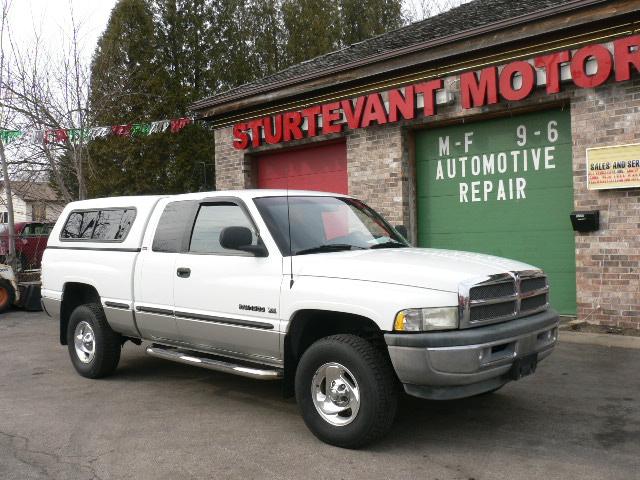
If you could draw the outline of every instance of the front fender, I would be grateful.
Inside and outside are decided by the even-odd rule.
[[[298,311],[310,309],[340,312],[357,315],[371,319],[383,331],[392,331],[394,319],[398,311],[408,308],[441,307],[458,305],[458,293],[426,289],[417,287],[385,283],[326,277],[298,276],[290,289],[288,281],[283,286],[281,305],[282,331],[288,331],[291,320]]]

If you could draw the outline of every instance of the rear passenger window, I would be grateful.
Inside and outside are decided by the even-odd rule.
[[[134,221],[136,212],[134,208],[124,208],[122,209],[111,209],[71,212],[60,235],[62,240],[83,240],[100,242],[111,241],[123,241],[126,237]]]
[[[183,246],[187,230],[190,229],[193,221],[193,214],[195,206],[195,202],[191,201],[178,201],[167,204],[162,214],[155,232],[152,248],[153,251],[160,252],[174,253],[184,251]]]

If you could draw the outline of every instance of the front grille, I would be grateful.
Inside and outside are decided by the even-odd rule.
[[[547,281],[546,277],[534,277],[532,278],[526,278],[521,280],[521,292],[526,293],[545,288],[547,285]]]
[[[509,320],[531,314],[545,309],[548,305],[548,287],[547,278],[536,271],[528,271],[494,275],[485,281],[475,284],[461,286],[460,297],[460,328],[466,328]]]
[[[499,303],[493,304],[472,306],[470,313],[470,321],[473,322],[494,320],[500,318],[515,315],[516,311],[516,301],[511,302]]]
[[[492,299],[514,295],[516,292],[515,281],[511,281],[507,282],[477,286],[470,289],[470,300],[485,300]]]
[[[541,295],[535,296],[524,299],[521,302],[521,309],[520,307],[521,312],[526,312],[536,310],[543,307],[547,304],[547,297],[546,293]]]

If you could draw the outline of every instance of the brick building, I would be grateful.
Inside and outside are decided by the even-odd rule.
[[[194,111],[215,126],[216,187],[220,189],[287,187],[334,191],[357,196],[385,215],[394,224],[405,224],[415,245],[476,251],[514,258],[543,267],[550,277],[553,305],[564,314],[604,324],[640,328],[640,98],[640,3],[635,0],[477,0],[445,13],[291,67],[276,74],[193,104]],[[595,214],[582,216],[586,231],[574,231],[570,217],[572,212],[599,212],[599,225],[589,225]]]

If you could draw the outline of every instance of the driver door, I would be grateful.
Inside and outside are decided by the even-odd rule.
[[[220,243],[220,232],[227,227],[248,227],[253,233],[252,244],[256,245],[259,240],[256,226],[243,203],[238,200],[206,201],[199,205],[187,251],[176,256],[174,280],[174,307],[177,326],[182,341],[200,350],[206,350],[228,356],[272,363],[277,362],[280,356],[279,347],[278,319],[280,288],[282,281],[282,261],[280,256],[272,254],[266,257],[257,257],[250,253],[223,248]]]

